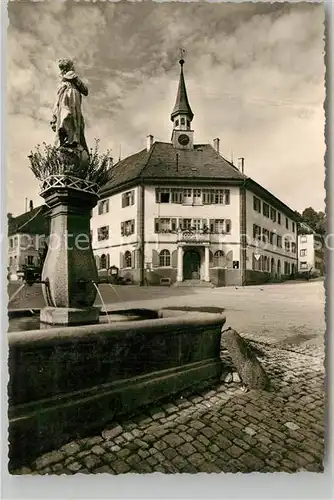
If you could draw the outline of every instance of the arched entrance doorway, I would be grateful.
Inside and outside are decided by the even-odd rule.
[[[196,279],[200,279],[200,264],[201,260],[198,251],[192,249],[185,251],[183,261],[183,279],[186,280]]]

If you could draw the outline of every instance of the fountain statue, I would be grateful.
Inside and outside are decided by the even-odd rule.
[[[89,152],[84,133],[84,120],[81,109],[82,95],[88,96],[88,88],[76,74],[73,62],[68,59],[62,59],[58,62],[60,70],[60,83],[57,93],[57,98],[50,125],[55,133],[55,141],[53,146],[45,146],[44,152],[38,150],[30,155],[31,169],[41,182],[41,194],[50,210],[51,221],[48,250],[42,273],[43,292],[47,307],[41,310],[40,319],[43,323],[57,325],[70,325],[94,323],[99,322],[99,309],[93,306],[96,296],[97,271],[91,244],[90,229],[90,220],[91,212],[98,200],[99,187],[107,180],[107,161],[109,155],[99,156],[96,147],[95,152]]]

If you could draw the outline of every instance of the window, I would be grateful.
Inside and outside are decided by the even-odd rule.
[[[126,268],[131,268],[132,266],[132,256],[130,251],[126,251],[124,255],[124,264]]]
[[[277,236],[277,246],[278,248],[282,248],[282,237],[278,235]]]
[[[134,205],[134,190],[132,190],[122,194],[122,208],[129,206]]]
[[[281,215],[278,211],[277,215],[278,219],[277,220],[278,224],[281,224]]]
[[[10,248],[13,248],[13,240],[11,237],[9,240],[9,244]]]
[[[255,224],[253,224],[253,239],[257,239],[260,240],[261,238],[261,227],[260,227]]]
[[[199,231],[201,229],[202,221],[201,219],[193,219],[192,226],[195,231]]]
[[[300,263],[300,268],[303,269],[307,269],[308,265],[307,267],[307,262],[303,261],[301,262]]]
[[[292,253],[296,253],[296,244],[297,243],[293,242],[291,244],[291,249]]]
[[[300,257],[306,257],[307,255],[307,249],[301,249],[300,252]]]
[[[286,218],[286,229],[289,229],[289,221],[287,217]]]
[[[170,201],[170,189],[168,188],[156,188],[156,203],[169,203]]]
[[[178,127],[179,125],[179,120],[176,120],[175,122],[175,126]]]
[[[230,233],[231,229],[231,221],[229,220],[220,219],[210,220],[210,229],[211,233]]]
[[[208,189],[203,189],[203,193],[202,198],[203,204],[211,204],[212,202],[212,190]]]
[[[192,204],[193,202],[192,190],[191,188],[187,188],[183,190],[183,203],[186,204]]]
[[[255,196],[253,196],[253,209],[258,212],[261,213],[261,200]]]
[[[155,221],[155,233],[164,233],[175,232],[177,229],[177,219],[163,218],[156,218]]]
[[[185,118],[183,117],[181,117],[181,125],[185,125]]]
[[[305,235],[303,236],[301,236],[300,241],[302,243],[307,243],[307,236]]]
[[[290,263],[288,262],[284,262],[284,273],[285,275],[289,275],[290,273]]]
[[[262,241],[267,244],[269,243],[269,230],[265,229],[263,229],[262,234]]]
[[[270,208],[268,204],[264,202],[263,203],[263,215],[268,218],[269,218],[270,210]]]
[[[270,232],[269,235],[269,243],[272,245],[274,245],[274,238],[275,234],[274,232]]]
[[[109,238],[109,225],[107,226],[103,226],[99,228],[98,227],[97,233],[98,231],[98,241],[108,240]]]
[[[128,236],[135,233],[135,221],[134,219],[123,222],[121,222],[121,235],[124,236]]]
[[[169,267],[170,265],[170,253],[169,251],[165,249],[160,252],[159,259],[159,266],[162,267]]]
[[[201,189],[193,189],[193,201],[194,205],[197,205],[202,204],[202,193]]]
[[[286,251],[290,251],[290,240],[287,238],[285,238],[285,249]]]
[[[104,214],[109,212],[109,199],[105,199],[107,200],[103,200],[99,201],[98,206],[98,215]]]
[[[271,216],[270,216],[272,221],[275,222],[276,222],[277,217],[277,213],[275,209],[271,208]]]
[[[107,259],[105,254],[103,254],[101,255],[100,264],[100,269],[106,269],[107,267]]]
[[[183,203],[183,189],[176,188],[172,188],[171,191],[171,199],[172,203],[176,203],[181,204]]]
[[[213,204],[229,204],[229,190],[221,189],[216,189],[218,190],[213,190],[213,194],[212,201]],[[226,198],[228,201],[228,203],[226,203]]]
[[[294,234],[295,230],[295,224],[296,223],[292,222],[292,231]]]
[[[213,257],[213,267],[224,267],[226,263],[225,262],[225,256],[223,251],[219,250],[217,251],[216,251]]]
[[[190,122],[191,121],[187,120],[187,128],[190,129]]]
[[[27,265],[31,265],[30,266],[34,264],[34,257],[30,255],[28,255],[26,259],[26,260]]]
[[[192,224],[192,219],[180,219],[180,227],[183,231],[190,230],[191,230]]]

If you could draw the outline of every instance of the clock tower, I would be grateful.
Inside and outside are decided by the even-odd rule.
[[[182,57],[179,62],[180,66],[181,66],[179,83],[177,96],[174,108],[171,117],[173,123],[172,142],[174,148],[190,150],[193,149],[193,131],[191,128],[191,123],[194,116],[189,104],[186,89],[183,70],[184,60]]]

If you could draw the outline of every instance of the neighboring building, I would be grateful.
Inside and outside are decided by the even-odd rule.
[[[48,231],[48,220],[46,216],[47,207],[43,205],[33,209],[31,202],[29,211],[14,218],[10,213],[7,214],[8,224],[8,275],[11,280],[18,280],[18,272],[22,270],[25,265],[39,267],[41,262],[41,257],[45,246],[45,242]]]
[[[296,215],[290,208],[246,175],[221,155],[219,149],[219,139],[214,139],[214,148],[209,144],[194,144],[193,114],[188,101],[183,71],[184,60],[180,60],[180,79],[175,106],[171,115],[173,126],[171,142],[154,142],[153,136],[148,136],[146,149],[128,157],[113,166],[110,179],[101,190],[101,199],[94,210],[91,223],[93,247],[98,269],[107,269],[112,265],[119,267],[121,276],[126,277],[137,283],[160,283],[161,278],[170,278],[172,282],[181,282],[185,280],[211,282],[216,285],[242,284],[264,282],[272,276],[279,277],[295,273],[297,268],[296,237]]]
[[[324,239],[305,223],[301,223],[298,232],[298,251],[299,255],[298,264],[298,269],[300,273],[307,273],[317,275],[324,275]]]

